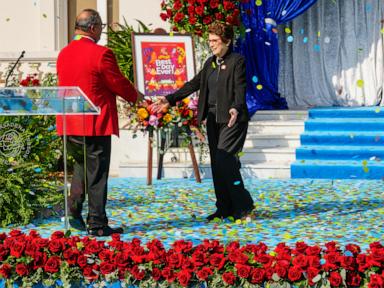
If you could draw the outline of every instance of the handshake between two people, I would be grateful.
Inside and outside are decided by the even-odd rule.
[[[159,113],[163,112],[164,113],[169,109],[170,105],[168,101],[165,96],[160,96],[156,98],[158,99],[157,100],[154,104],[154,106],[153,108],[154,112]],[[236,123],[238,112],[235,108],[231,108],[229,111],[230,117],[229,121],[227,125],[230,128]]]

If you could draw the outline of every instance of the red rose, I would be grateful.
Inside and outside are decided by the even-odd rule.
[[[3,278],[8,279],[10,276],[12,269],[11,265],[7,264],[2,264],[0,267],[0,274]]]
[[[340,274],[339,273],[334,271],[330,273],[329,279],[331,286],[335,287],[339,287],[342,283],[342,278]]]
[[[168,17],[169,18],[167,14],[165,13],[160,13],[160,17],[163,21],[167,21]]]
[[[55,239],[51,241],[50,241],[48,245],[48,249],[53,253],[57,253],[61,252],[63,248],[62,241],[59,239]]]
[[[56,231],[51,235],[50,239],[51,237],[51,240],[54,240],[64,238],[65,235],[64,234],[62,231]]]
[[[46,254],[41,252],[37,252],[34,256],[33,269],[36,270],[39,268],[45,267],[44,266],[47,260],[47,256]]]
[[[169,266],[171,268],[180,268],[183,259],[183,255],[178,253],[174,253],[176,254],[171,254],[171,255],[167,257]]]
[[[86,266],[83,271],[83,273],[84,277],[90,280],[94,280],[98,279],[98,275],[100,274],[95,273],[94,268],[91,266]]]
[[[177,12],[174,17],[174,21],[177,23],[178,23],[184,19],[185,17],[185,15],[183,13],[179,12]]]
[[[369,245],[370,249],[377,248],[383,248],[382,244],[379,242],[374,242],[370,244]]]
[[[216,254],[212,254],[209,260],[209,261],[211,265],[219,270],[222,269],[226,261],[225,256],[221,254],[215,253]]]
[[[197,23],[197,18],[195,17],[190,17],[188,20],[191,25],[193,25]]]
[[[176,0],[173,5],[173,10],[178,10],[183,7],[182,6],[182,5],[180,1],[178,0]]]
[[[237,274],[240,278],[244,278],[245,279],[249,277],[252,269],[251,266],[247,265],[237,264],[235,266],[237,273]]]
[[[314,282],[313,284],[312,279],[316,277],[319,274],[320,270],[314,267],[309,267],[306,272],[307,272],[307,276],[309,281],[309,285],[312,286],[314,285]]]
[[[276,265],[275,267],[275,271],[280,278],[285,278],[287,274],[287,268],[283,266],[279,265]]]
[[[15,269],[17,274],[22,277],[27,275],[29,274],[29,270],[27,265],[23,263],[20,263],[16,265],[16,269]]]
[[[27,255],[33,257],[34,257],[34,256],[37,251],[37,247],[32,243],[34,242],[28,242],[25,249],[25,255]]]
[[[321,264],[320,265],[320,260],[319,256],[307,256],[308,262],[308,266],[319,268],[320,268]]]
[[[44,238],[37,238],[33,240],[34,245],[39,249],[40,249],[44,248],[48,246],[49,240]]]
[[[8,234],[12,237],[17,237],[23,235],[23,232],[20,230],[15,229],[17,230],[13,230]],[[27,80],[29,83],[29,79],[31,78],[27,77]]]
[[[196,273],[197,278],[202,281],[206,281],[207,280],[209,276],[213,274],[213,272],[210,268],[206,267],[204,267]]]
[[[4,246],[0,244],[0,261],[4,261],[8,256],[9,250],[4,247]]]
[[[224,1],[223,6],[224,10],[228,11],[229,10],[233,9],[235,6],[232,2],[228,1]]]
[[[161,270],[155,267],[155,268],[152,269],[152,273],[151,274],[152,278],[156,281],[159,281],[160,280],[162,275],[161,274]]]
[[[79,254],[79,251],[73,248],[68,248],[70,249],[65,250],[63,254],[63,256],[66,261],[69,265],[75,265],[77,261],[77,258]]]
[[[288,279],[293,282],[295,282],[301,279],[302,273],[302,271],[300,267],[294,266],[292,267],[290,267],[288,271]]]
[[[304,242],[296,242],[295,246],[296,254],[300,253],[304,253],[305,251],[308,247],[308,245]]]
[[[263,254],[261,255],[256,258],[257,262],[261,262],[259,263],[263,264],[263,267],[270,267],[272,265],[273,261],[273,257],[269,255],[265,254]]]
[[[304,269],[308,266],[308,260],[307,256],[306,256],[302,254],[301,254],[297,256],[293,259],[293,262],[292,260],[293,265],[298,266]]]
[[[376,261],[380,262],[384,261],[384,248],[372,248],[370,252],[370,256]]]
[[[131,271],[130,271],[132,275],[136,280],[140,280],[144,279],[144,278],[146,274],[145,270],[139,268],[138,265],[136,265],[132,267]]]
[[[354,255],[355,256],[361,252],[361,250],[359,246],[354,244],[347,244],[345,248],[345,250],[352,252]]]
[[[7,237],[6,233],[2,232],[4,233],[0,233],[0,241],[4,241]]]
[[[16,257],[16,258],[20,258],[22,255],[25,248],[26,244],[25,242],[18,241],[15,243],[10,248],[10,255]]]
[[[225,16],[221,13],[215,13],[215,19],[218,20],[222,20],[224,17]]]
[[[49,273],[55,273],[59,271],[61,263],[60,257],[56,256],[51,256],[47,261],[44,266],[44,270]]]
[[[360,287],[360,286],[362,279],[360,275],[356,273],[348,273],[347,276],[347,286],[350,287]]]
[[[236,279],[235,275],[231,272],[225,272],[224,274],[223,272],[222,278],[224,282],[230,285],[234,285],[236,280]]]
[[[353,271],[354,269],[355,271],[355,258],[351,256],[342,256],[338,259],[340,260],[340,265],[347,270]]]
[[[199,14],[197,15],[202,16],[204,13],[204,6],[197,6],[195,9],[196,14]]]
[[[327,249],[327,253],[330,252],[336,252],[338,250],[337,245],[337,243],[333,241],[326,243],[325,245]]]
[[[213,9],[217,8],[219,5],[219,1],[217,0],[211,0],[210,3],[210,8]]]
[[[206,16],[205,18],[204,16],[203,23],[207,25],[208,25],[212,23],[213,21],[211,16]]]
[[[115,264],[120,268],[124,268],[128,266],[129,262],[129,255],[128,253],[120,252],[115,255]]]
[[[230,261],[234,263],[245,264],[248,262],[248,256],[244,254],[239,250],[236,250],[236,251],[229,253],[228,258]]]
[[[77,260],[77,265],[78,263],[79,267],[84,268],[87,264],[87,257],[83,256],[85,255],[80,255]]]
[[[251,273],[251,277],[250,282],[253,284],[260,284],[264,281],[265,277],[266,274],[264,269],[260,268],[254,268]]]
[[[186,287],[187,287],[191,278],[192,277],[190,272],[186,270],[182,270],[177,274],[177,278],[181,286]]]
[[[187,253],[191,251],[193,246],[192,242],[183,240],[177,240],[179,241],[175,241],[172,246],[173,246],[175,251],[181,253]]]
[[[176,277],[173,271],[169,267],[165,267],[162,271],[162,276],[170,283],[172,283]]]
[[[115,265],[108,262],[102,262],[100,265],[100,270],[101,274],[105,275],[113,273],[116,269]]]
[[[191,7],[190,5],[187,9],[189,17],[190,16],[194,16],[195,14],[195,7],[191,5]]]
[[[99,243],[98,241],[94,240],[90,241],[85,247],[85,252],[89,254],[95,254],[101,251],[102,249],[102,248]]]
[[[376,274],[372,274],[370,277],[370,281],[368,285],[368,288],[383,288],[384,286],[384,280],[380,275]]]
[[[35,238],[40,237],[39,233],[35,230],[30,230],[29,235],[30,237]]]
[[[316,256],[320,254],[321,250],[322,249],[318,246],[309,246],[305,251],[307,255],[312,256]]]

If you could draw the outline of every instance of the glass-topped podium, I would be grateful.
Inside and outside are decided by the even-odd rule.
[[[79,87],[6,87],[0,89],[0,116],[31,116],[54,115],[61,115],[63,120],[63,149],[62,153],[63,159],[63,166],[61,172],[64,172],[64,185],[63,185],[65,204],[65,215],[64,219],[65,225],[65,229],[68,230],[68,186],[67,151],[66,115],[96,115],[100,114],[100,109],[94,105]],[[26,129],[17,123],[18,122],[4,118],[0,122],[0,164],[9,166],[8,170],[12,169],[12,161],[16,163],[15,159],[19,159],[23,161],[31,151],[31,138],[42,137],[41,135],[34,135],[30,132],[24,133]],[[33,193],[33,189],[29,189],[29,193]],[[39,159],[42,163],[45,159]],[[56,129],[54,125],[52,129]]]

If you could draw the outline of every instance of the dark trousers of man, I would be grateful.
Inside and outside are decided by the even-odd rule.
[[[245,189],[240,171],[241,165],[238,154],[242,150],[246,137],[248,126],[247,122],[236,123],[230,128],[224,123],[216,123],[215,114],[210,112],[207,118],[207,130],[210,153],[212,174],[217,202],[216,200],[217,211],[224,216],[239,216],[253,208],[253,200],[249,192]]]
[[[73,175],[68,203],[70,215],[74,217],[80,217],[86,193],[88,194],[88,212],[87,223],[89,229],[101,228],[108,225],[108,221],[105,208],[107,200],[107,185],[109,172],[111,149],[111,136],[68,136],[68,152],[75,160]],[[83,176],[86,172],[86,177]]]

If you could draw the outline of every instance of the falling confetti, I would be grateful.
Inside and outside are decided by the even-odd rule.
[[[262,6],[262,1],[260,0],[256,0],[255,4],[257,5],[255,6]]]
[[[360,80],[362,79],[358,80],[357,79],[356,85],[357,83],[357,87],[362,88],[364,85],[364,80]]]
[[[255,87],[259,90],[262,90],[263,89],[263,85],[259,84]]]
[[[285,28],[285,33],[290,34],[291,34],[292,30],[291,32],[291,29],[288,27]]]
[[[234,184],[235,185],[237,186],[241,184],[241,181],[235,181]]]
[[[257,76],[253,76],[252,79],[253,82],[256,83],[258,82],[258,77]]]

